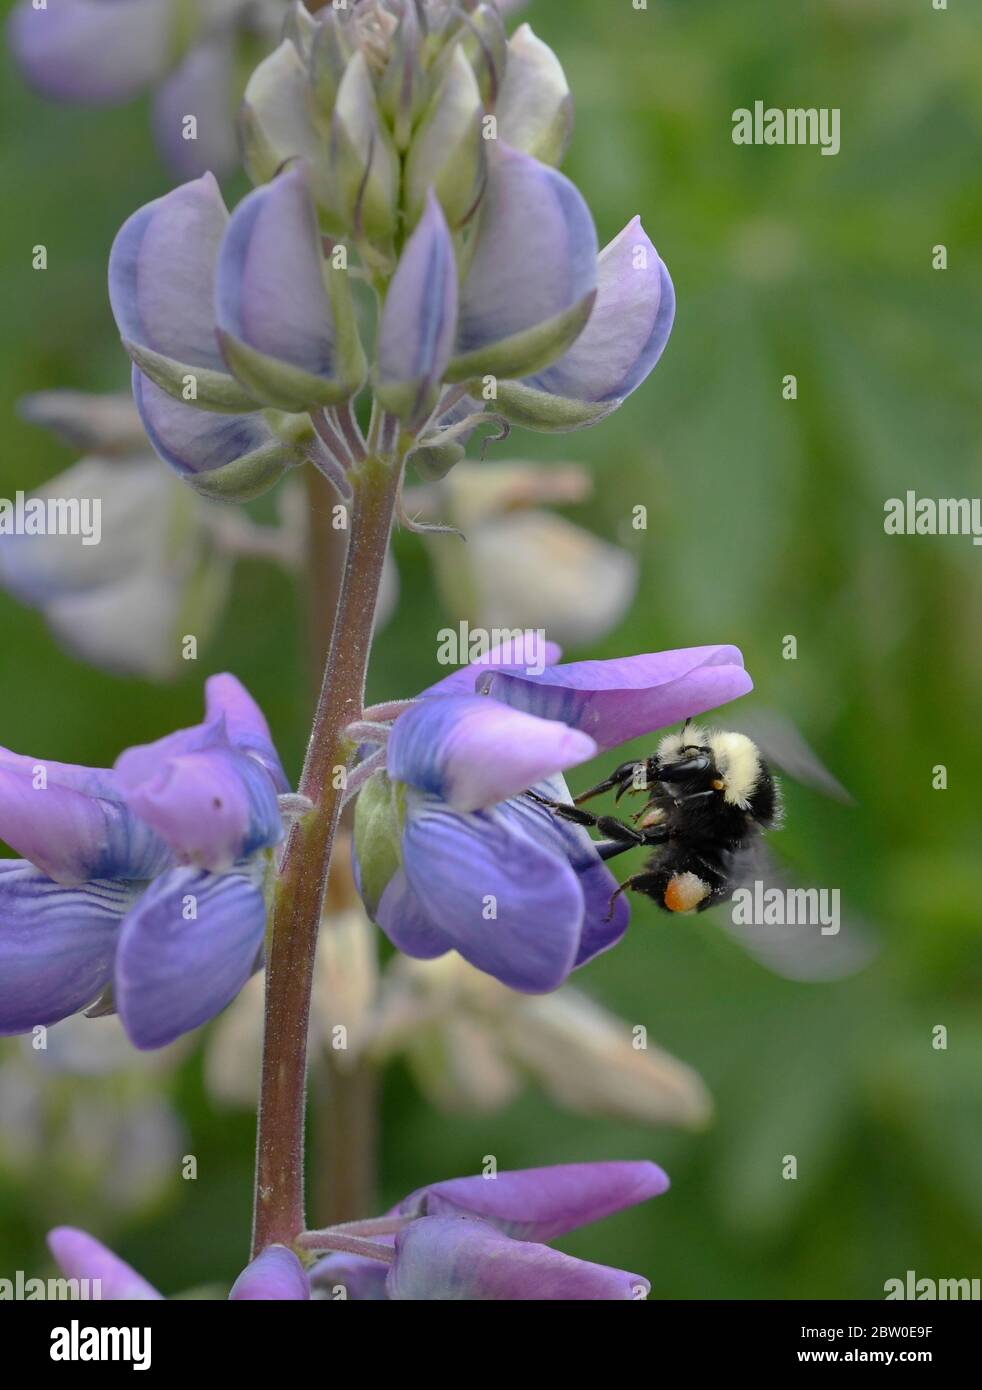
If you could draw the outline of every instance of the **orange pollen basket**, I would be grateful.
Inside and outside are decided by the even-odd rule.
[[[675,874],[667,885],[664,896],[664,904],[671,912],[686,912],[694,910],[709,894],[711,888],[694,873]]]

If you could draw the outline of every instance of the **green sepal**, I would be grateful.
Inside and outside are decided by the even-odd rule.
[[[565,433],[587,428],[598,423],[619,407],[620,401],[597,403],[574,400],[538,390],[520,381],[500,381],[498,385],[497,408],[510,422],[535,431],[550,433]]]
[[[326,255],[323,265],[323,276],[331,305],[335,343],[336,370],[339,382],[344,390],[343,400],[358,392],[364,384],[368,373],[368,363],[359,331],[350,270],[337,268],[333,265],[331,255]]]
[[[455,440],[441,445],[427,446],[414,451],[409,457],[418,475],[426,481],[441,481],[466,455],[466,448]]]
[[[314,405],[334,406],[349,398],[352,393],[351,386],[335,379],[322,377],[301,367],[278,360],[256,350],[220,328],[217,333],[223,355],[236,375],[264,404],[291,413],[299,413]]]
[[[530,329],[453,358],[445,375],[445,380],[455,383],[491,375],[501,380],[519,378],[535,374],[552,364],[571,347],[585,327],[594,306],[597,293],[594,289],[576,305],[561,314]]]
[[[170,396],[186,405],[218,413],[247,413],[261,409],[261,402],[230,374],[211,368],[205,368],[183,363],[124,338],[123,345],[139,369],[156,385]],[[189,399],[184,395],[185,381],[189,376],[194,378],[197,393],[194,399]]]
[[[355,808],[354,827],[354,846],[358,864],[361,896],[370,915],[374,916],[385,889],[401,866],[401,839],[404,817],[403,791],[400,784],[391,782],[385,771],[378,771],[370,778],[358,795]]]
[[[263,415],[270,428],[279,440],[295,449],[299,449],[303,446],[313,444],[316,434],[309,416],[306,412],[302,413],[285,412],[271,408],[263,409]]]
[[[302,456],[296,451],[283,446],[278,440],[270,443],[214,470],[183,474],[184,481],[202,496],[218,501],[237,502],[250,501],[266,492],[276,484],[288,469],[302,462]]]

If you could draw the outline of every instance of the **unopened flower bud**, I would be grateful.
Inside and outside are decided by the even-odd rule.
[[[564,71],[554,52],[533,33],[530,25],[524,23],[510,39],[508,63],[496,108],[499,137],[512,147],[532,155],[544,163],[557,166],[561,163],[572,133],[573,103]]]
[[[453,349],[457,323],[457,273],[453,243],[440,205],[431,191],[424,216],[409,239],[387,292],[379,335],[376,395],[382,406],[411,425],[422,423],[436,404],[440,386]]]
[[[380,117],[368,64],[364,54],[359,51],[347,66],[337,95],[331,137],[333,168],[341,210],[357,241],[365,240],[384,255],[391,251],[395,229],[399,195],[399,163],[392,137]]]
[[[340,232],[345,230],[339,213],[335,182],[331,174],[328,143],[329,118],[318,118],[307,69],[294,43],[287,39],[255,69],[246,87],[239,119],[246,169],[255,184],[271,180],[288,160],[300,158],[306,162],[311,187],[326,230]]]
[[[497,6],[484,1],[467,7],[471,9],[464,26],[461,47],[475,70],[483,99],[489,107],[494,107],[500,91],[508,59],[508,43],[507,34]]]
[[[434,188],[451,227],[456,229],[474,209],[484,179],[486,156],[482,128],[483,105],[477,79],[461,48],[457,45],[445,76],[414,137],[407,156],[405,172],[405,198],[409,222],[412,226],[421,216],[428,189]]]
[[[216,307],[218,334],[224,356],[235,375],[265,404],[296,413],[313,404],[333,405],[351,396],[364,379],[365,364],[357,334],[347,332],[339,342],[325,274],[346,325],[353,316],[346,302],[349,291],[347,274],[325,270],[318,225],[304,166],[297,164],[248,196],[235,210],[222,243],[216,274]]]

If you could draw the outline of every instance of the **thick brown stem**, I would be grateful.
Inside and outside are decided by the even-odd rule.
[[[356,475],[348,555],[331,648],[299,789],[316,807],[292,832],[276,889],[266,977],[266,1011],[257,1146],[253,1255],[273,1243],[291,1244],[304,1228],[304,1135],[307,1037],[314,955],[333,843],[343,796],[343,776],[351,751],[345,737],[346,726],[361,716],[375,609],[402,470],[398,464],[369,457]]]

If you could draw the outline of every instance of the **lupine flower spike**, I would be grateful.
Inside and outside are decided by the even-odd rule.
[[[371,436],[376,447],[416,459],[423,476],[440,476],[464,455],[467,441],[483,422],[502,438],[514,422],[539,430],[572,430],[596,423],[623,402],[651,372],[667,343],[675,311],[669,273],[636,216],[603,252],[584,197],[558,169],[572,133],[572,100],[560,62],[526,23],[508,40],[498,8],[481,0],[361,0],[344,8],[293,6],[280,45],[258,66],[246,88],[239,122],[247,168],[258,188],[230,213],[210,171],[139,210],[120,229],[110,262],[110,297],[122,338],[134,363],[133,390],[152,446],[189,484],[210,496],[244,500],[268,488],[289,468],[311,460],[348,496],[347,473],[366,453],[351,407],[367,382],[388,422]],[[378,300],[374,341],[362,342],[365,294]]]

